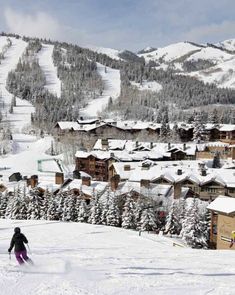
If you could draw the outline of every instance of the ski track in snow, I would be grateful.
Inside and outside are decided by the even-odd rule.
[[[144,233],[140,236],[134,231],[111,227],[69,222],[34,221],[0,220],[0,230],[1,234],[0,247],[0,286],[1,294],[8,295],[15,294],[16,289],[18,295],[89,295],[133,295],[162,295],[172,294],[176,295],[183,294],[225,294],[230,295],[234,294],[234,284],[235,268],[232,263],[235,257],[235,251],[198,250],[173,246],[170,238]],[[28,238],[35,266],[30,266],[20,269],[17,265],[14,257],[9,261],[7,251],[14,226],[20,226]]]
[[[59,78],[57,76],[57,69],[54,64],[53,61],[52,55],[53,53],[54,45],[44,44],[42,44],[42,48],[38,54],[37,56],[38,58],[39,64],[44,73],[46,77],[46,83],[45,88],[50,92],[60,98],[61,96],[61,82]]]
[[[97,63],[97,70],[101,77],[104,83],[104,90],[102,95],[88,103],[88,106],[80,111],[81,115],[88,118],[91,117],[96,117],[107,105],[111,96],[113,100],[114,100],[118,98],[120,94],[121,81],[120,80],[120,71],[118,70],[113,69],[109,67],[106,67],[106,73],[105,70],[105,66],[99,63]]]

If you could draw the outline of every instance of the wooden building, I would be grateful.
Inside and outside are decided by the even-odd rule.
[[[235,250],[235,244],[230,248],[231,242],[231,235],[235,228],[235,198],[232,198],[221,195],[213,201],[207,208],[211,211],[212,218],[210,234],[210,242],[214,245],[216,249],[228,249]]]

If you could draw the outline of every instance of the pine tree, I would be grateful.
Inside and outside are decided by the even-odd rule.
[[[122,216],[122,222],[121,226],[124,228],[129,229],[135,229],[136,227],[135,220],[134,203],[132,198],[128,195],[127,194],[126,200],[124,206],[124,210]]]
[[[213,124],[214,129],[215,128],[219,128],[220,126],[220,121],[217,109],[215,108],[210,114],[209,119],[209,123]]]
[[[0,218],[5,218],[5,215],[8,202],[8,195],[5,193],[0,193]]]
[[[135,225],[137,230],[140,230],[141,228],[141,218],[142,212],[144,208],[144,202],[141,197],[139,197],[136,203],[135,210],[134,209],[135,221]]]
[[[88,210],[87,205],[84,199],[83,198],[80,202],[77,218],[77,221],[80,222],[87,222],[88,218]]]
[[[100,201],[100,195],[98,194],[96,194],[93,199],[91,203],[90,213],[89,218],[89,223],[96,224],[101,224],[101,217],[102,211]]]
[[[109,205],[107,215],[106,217],[107,221],[107,225],[112,226],[119,226],[120,224],[120,214],[118,206],[116,197],[114,193],[109,195]]]
[[[192,202],[189,206],[187,210],[187,212],[183,225],[181,232],[182,239],[191,247],[194,248],[200,248],[203,242],[203,237],[201,231],[201,226],[202,226],[200,217],[199,212],[198,200],[194,198]]]
[[[107,191],[103,194],[104,200],[102,206],[101,222],[101,224],[102,224],[106,225],[107,223],[107,215],[109,208],[109,196],[110,192],[108,191]]]
[[[203,124],[203,120],[201,112],[199,113],[200,112],[196,113],[194,120],[193,133],[193,140],[197,140],[195,141],[200,142],[201,139],[203,139],[203,137],[205,130],[205,125]]]
[[[155,213],[153,207],[148,206],[150,207],[145,208],[142,213],[141,218],[141,230],[144,231],[152,231],[156,229],[157,227],[157,222]]]
[[[169,213],[167,217],[165,228],[165,233],[176,234],[174,235],[179,235],[181,230],[181,226],[179,218],[179,212],[178,207],[176,202],[178,201],[173,200]]]
[[[221,168],[220,157],[220,152],[218,151],[216,151],[214,155],[212,166],[212,168]]]
[[[58,219],[57,210],[57,203],[53,195],[51,195],[51,196],[48,203],[49,204],[47,212],[47,220],[60,220]]]

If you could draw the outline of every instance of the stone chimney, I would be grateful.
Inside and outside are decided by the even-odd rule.
[[[110,186],[112,191],[116,191],[118,187],[118,185],[120,181],[120,177],[117,173],[117,175],[114,175],[110,180]]]
[[[168,150],[172,149],[171,148],[171,143],[169,141],[168,146]]]
[[[91,184],[91,178],[88,176],[83,176],[82,179],[82,185],[90,186]]]
[[[31,188],[33,188],[37,186],[38,184],[38,176],[36,175],[32,175],[30,179],[28,180],[30,180],[30,184]]]
[[[124,165],[124,171],[130,171],[131,170],[131,166],[129,165]]]
[[[150,180],[146,179],[141,179],[140,182],[140,187],[142,187],[149,188],[150,186]]]
[[[56,184],[60,185],[64,183],[64,174],[60,172],[56,172],[55,175],[55,184]]]
[[[178,169],[177,171],[177,175],[182,175],[182,169]]]
[[[174,183],[174,199],[179,199],[181,197],[182,189],[181,183]]]

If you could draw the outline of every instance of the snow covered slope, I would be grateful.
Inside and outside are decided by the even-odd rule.
[[[38,54],[37,57],[38,55],[39,64],[44,73],[46,77],[46,83],[45,88],[47,88],[49,92],[50,92],[60,98],[61,96],[61,82],[59,78],[57,76],[57,69],[54,65],[52,57],[53,49],[54,49],[54,45],[44,44],[42,44],[42,48]]]
[[[93,46],[89,46],[89,49],[98,53],[105,54],[111,58],[117,60],[121,60],[121,57],[120,59],[119,54],[121,51],[114,49],[101,47]]]
[[[100,75],[101,75],[102,79],[104,82],[104,90],[101,96],[94,100],[90,101],[87,107],[83,109],[82,109],[80,113],[85,117],[96,117],[107,105],[109,101],[110,97],[114,100],[120,95],[120,88],[121,84],[120,77],[120,71],[118,70],[113,69],[109,67],[105,67],[105,66],[99,63],[97,63],[97,70]]]
[[[7,44],[7,37],[3,36],[0,36],[0,53],[4,52],[3,51],[3,49]]]
[[[155,81],[148,81],[144,80],[142,83],[142,85],[139,83],[138,83],[131,81],[131,84],[136,87],[141,91],[151,91],[158,92],[162,89],[162,85],[161,85]]]
[[[230,51],[235,51],[235,39],[228,39],[230,40],[226,40],[218,43],[216,45],[221,47]]]
[[[25,100],[22,100],[16,97],[16,107],[13,108],[13,114],[9,114],[9,109],[11,102],[12,98],[12,94],[9,93],[6,88],[6,83],[8,74],[10,71],[15,69],[20,57],[21,57],[27,45],[28,44],[20,39],[11,38],[12,46],[7,50],[5,54],[5,58],[1,61],[0,68],[0,89],[1,97],[0,99],[3,104],[3,108],[2,112],[3,116],[3,122],[9,122],[13,128],[15,132],[19,132],[23,127],[31,122],[31,114],[34,109],[30,103]],[[3,37],[0,37],[0,41]]]
[[[167,63],[172,61],[192,52],[196,51],[201,49],[201,47],[194,45],[191,44],[187,42],[180,42],[178,43],[172,44],[168,46],[156,49],[157,50],[152,51],[149,53],[139,54],[140,57],[144,57],[147,62],[151,60],[155,61],[159,61],[159,59],[163,62]]]
[[[193,72],[188,75],[190,75],[199,79],[206,83],[213,83],[217,85],[219,87],[226,87],[235,89],[235,55],[233,59],[218,64],[218,65],[202,71]]]
[[[234,294],[234,284],[235,268],[232,262],[235,258],[235,251],[196,250],[179,247],[174,247],[171,239],[149,234],[138,236],[138,232],[123,229],[104,226],[68,222],[34,221],[0,220],[0,286],[1,294],[12,295],[17,291],[17,295],[135,295],[178,295],[185,294],[189,295],[208,294],[218,295],[225,294],[230,295]],[[30,255],[35,262],[35,266],[19,269],[16,265],[15,258],[9,259],[7,249],[15,226],[20,226],[23,233],[27,236],[32,254]]]
[[[191,55],[185,60],[195,61],[199,60],[199,59],[212,61],[212,62],[216,63],[223,62],[227,60],[231,59],[235,56],[219,49],[210,47],[205,47],[207,48],[202,48],[200,51],[195,53]]]

